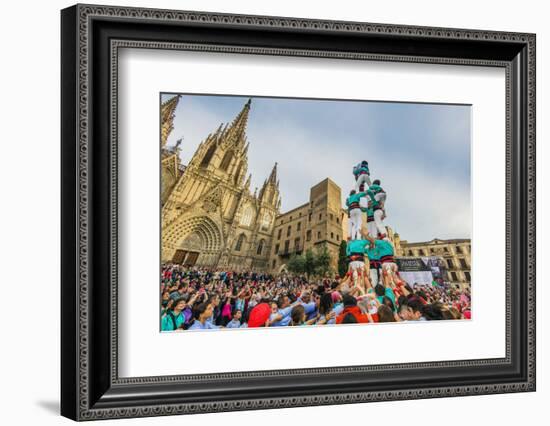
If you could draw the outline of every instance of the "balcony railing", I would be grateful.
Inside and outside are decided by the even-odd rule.
[[[303,250],[303,246],[302,244],[298,244],[288,248],[284,248],[280,249],[277,253],[277,255],[282,256],[287,256],[292,254],[301,252]]]

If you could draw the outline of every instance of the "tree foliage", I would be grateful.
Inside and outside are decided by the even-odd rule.
[[[308,277],[312,275],[315,271],[316,265],[316,258],[314,253],[313,250],[309,249],[305,252],[304,260],[305,258],[305,271],[304,271],[308,276]]]
[[[338,267],[338,274],[342,277],[347,273],[348,267],[348,262],[346,254],[347,242],[344,240],[342,240],[339,248]]]
[[[302,274],[306,272],[305,263],[305,257],[301,255],[297,255],[295,254],[291,256],[286,265],[289,272],[291,272],[295,274]]]
[[[321,276],[331,271],[330,265],[331,263],[331,256],[326,245],[323,245],[316,250],[308,249],[304,254],[300,255],[295,254],[290,257],[286,265],[289,272],[296,274],[305,274],[309,277],[316,274]]]
[[[330,270],[331,257],[326,244],[324,244],[318,248],[315,257],[315,272],[322,276],[326,275]]]

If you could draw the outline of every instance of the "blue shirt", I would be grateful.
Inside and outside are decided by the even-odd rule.
[[[317,312],[317,310],[316,303],[313,301],[306,304],[299,299],[300,304],[304,307],[305,314],[306,316],[306,320],[312,319],[312,318],[316,316]]]
[[[240,328],[241,324],[239,320],[233,319],[226,325],[226,328]]]
[[[336,324],[336,317],[343,312],[344,308],[343,303],[338,303],[334,305],[332,310],[330,311],[335,313],[335,317],[326,322],[327,326],[329,324]],[[323,315],[318,319],[320,320],[325,318],[325,315]]]
[[[196,320],[195,320],[189,329],[190,330],[195,330],[214,329],[218,329],[219,327],[208,321],[206,321],[203,325],[200,321]]]
[[[275,322],[270,325],[273,326],[288,326],[291,320],[291,316],[292,306],[288,306],[288,307],[281,309],[278,310],[277,314],[271,314],[270,317],[270,321],[274,319],[276,315],[281,315],[282,317],[280,320]]]

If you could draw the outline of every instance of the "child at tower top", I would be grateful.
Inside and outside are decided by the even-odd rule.
[[[362,184],[363,186],[366,182],[367,188],[371,186],[370,174],[368,162],[365,160],[353,167],[353,171],[356,181],[355,191],[360,191]]]

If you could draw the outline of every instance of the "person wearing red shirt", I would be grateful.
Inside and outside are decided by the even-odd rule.
[[[357,321],[357,323],[366,323],[373,322],[372,317],[368,314],[364,314],[361,310],[357,305],[357,301],[354,297],[346,294],[343,298],[344,310],[337,316],[336,321],[337,324],[341,324],[346,316],[350,313]]]

